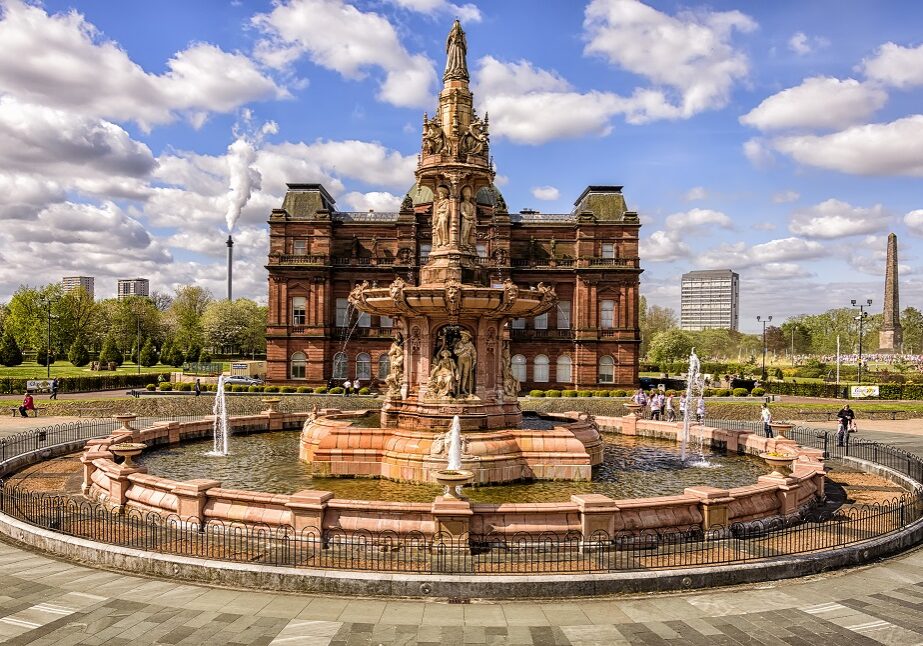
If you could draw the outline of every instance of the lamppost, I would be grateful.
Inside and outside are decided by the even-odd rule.
[[[857,306],[857,300],[853,299],[852,298],[851,303],[853,307],[858,307],[860,311],[860,314],[854,318],[859,322],[858,364],[857,380],[861,386],[862,380],[862,347],[863,327],[864,321],[868,315],[864,308],[872,305],[872,299],[867,299],[865,304],[859,303]]]
[[[766,324],[772,321],[772,316],[762,317],[758,315],[756,318],[758,322],[762,322],[762,343],[763,347],[762,358],[761,381],[766,382],[767,380],[766,365],[766,354],[767,350],[766,343]]]
[[[51,306],[56,300],[49,297],[42,297],[42,304],[46,311],[46,375],[46,379],[50,379],[51,339],[51,323],[52,319]]]

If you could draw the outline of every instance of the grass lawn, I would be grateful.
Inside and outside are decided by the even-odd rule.
[[[51,377],[83,376],[125,374],[137,374],[138,366],[132,363],[126,362],[114,372],[110,371],[91,371],[88,366],[82,367],[76,367],[64,360],[51,364]],[[46,379],[46,366],[31,362],[26,362],[21,365],[12,367],[0,366],[0,377],[10,377],[30,379]],[[180,369],[169,366],[159,364],[152,367],[141,366],[141,373],[156,373],[176,371]]]

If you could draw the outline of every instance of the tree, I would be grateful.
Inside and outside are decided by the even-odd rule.
[[[660,332],[652,339],[648,353],[648,356],[654,361],[658,363],[664,363],[688,358],[693,346],[693,338],[687,333],[678,329],[673,329]]]
[[[210,291],[204,288],[192,285],[185,285],[178,288],[170,306],[166,313],[169,325],[173,336],[187,355],[193,354],[189,351],[194,348],[201,348],[205,340],[202,324],[202,317],[208,307],[214,300]]]
[[[99,354],[99,361],[106,363],[114,363],[119,366],[123,363],[124,359],[122,352],[119,350],[112,336],[107,336],[103,344],[102,349]]]
[[[8,330],[3,333],[2,341],[0,341],[0,364],[10,367],[22,364],[23,360],[23,355],[11,331]]]
[[[641,339],[641,356],[645,356],[652,340],[657,333],[668,330],[677,328],[678,320],[674,310],[656,305],[648,306],[646,298],[642,295],[639,300],[639,324]]]
[[[905,352],[918,354],[923,353],[923,314],[917,309],[913,307],[906,307],[901,314],[901,323],[903,331],[903,348]]]
[[[89,363],[90,357],[84,340],[82,336],[78,336],[71,345],[68,354],[68,359],[74,366],[79,367],[85,366]]]
[[[158,360],[158,355],[150,338],[148,338],[143,345],[140,355],[140,361],[143,366],[148,367],[155,366]]]
[[[56,357],[54,351],[50,351],[45,347],[43,346],[38,349],[36,356],[36,363],[41,366],[50,365],[56,363]]]
[[[202,324],[207,344],[219,352],[257,353],[265,351],[266,308],[258,306],[255,302],[247,299],[238,299],[232,302],[227,300],[215,301],[209,304],[202,318]]]
[[[787,347],[785,335],[780,327],[776,326],[766,326],[765,341],[767,349],[770,352],[776,354],[784,353]]]

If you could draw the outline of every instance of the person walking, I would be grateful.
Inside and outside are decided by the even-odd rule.
[[[767,438],[773,438],[774,434],[771,426],[772,416],[767,404],[763,403],[761,409],[761,419],[764,425],[764,433]]]
[[[654,393],[651,398],[651,419],[653,420],[660,421],[662,408],[663,404],[662,395],[658,393]]]
[[[699,424],[704,424],[705,412],[705,407],[704,396],[699,396],[696,406],[696,419]]]
[[[674,396],[671,391],[666,398],[665,404],[664,413],[666,417],[666,421],[671,422],[675,422],[675,411],[673,407],[673,402]]]
[[[194,386],[194,392],[196,397],[200,396],[201,392],[201,386],[200,379],[196,378]]]
[[[686,418],[687,404],[687,398],[685,393],[682,393],[680,398],[679,407],[680,417],[684,422]]]
[[[839,424],[836,436],[837,446],[843,446],[848,439],[849,430],[855,417],[855,414],[847,402],[842,409],[838,412],[837,417],[839,420]]]
[[[19,407],[19,411],[22,417],[28,417],[28,411],[35,411],[34,399],[31,394],[27,393],[24,398],[22,405]]]
[[[59,386],[57,378],[54,378],[51,383],[51,393],[49,399],[52,400],[56,400]]]
[[[347,398],[350,394],[350,391],[352,387],[352,383],[347,379],[347,380],[343,382],[344,393]]]

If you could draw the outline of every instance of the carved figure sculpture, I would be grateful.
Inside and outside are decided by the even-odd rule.
[[[467,47],[465,34],[462,29],[459,21],[455,20],[452,28],[447,38],[446,47],[447,58],[444,76],[444,80],[455,79],[463,79],[467,80],[469,77],[466,61],[466,53]]]
[[[456,342],[453,349],[455,353],[457,365],[458,389],[458,395],[471,395],[474,391],[474,382],[477,351],[475,345],[473,344],[471,334],[465,330],[460,331],[460,337]]]
[[[446,283],[445,292],[445,301],[448,313],[453,316],[457,315],[460,309],[461,301],[461,285],[456,279],[451,279]]]
[[[557,243],[556,238],[552,237],[549,244],[550,251],[550,255],[552,259],[556,259],[557,255]]]
[[[470,154],[482,154],[486,150],[489,140],[486,123],[485,123],[476,118],[469,125],[468,133],[464,136],[464,148],[463,152]]]
[[[439,154],[445,149],[446,137],[441,125],[437,119],[426,122],[424,126],[423,143],[423,152],[426,154]]]
[[[365,280],[353,287],[350,293],[348,299],[353,304],[365,302],[366,292],[370,286],[369,281]]]
[[[504,299],[507,304],[512,305],[516,300],[518,296],[519,290],[518,286],[508,277],[503,283],[504,293]]]
[[[554,287],[541,282],[537,285],[537,289],[540,293],[542,302],[546,303],[550,301],[556,300],[556,295]]]
[[[443,349],[440,353],[440,358],[433,367],[430,374],[430,380],[428,386],[429,394],[435,397],[442,398],[451,397],[455,391],[457,382],[457,369],[449,350]]]
[[[520,383],[513,374],[509,344],[507,342],[503,347],[501,358],[503,378],[503,390],[505,395],[513,398],[517,397],[520,389]]]
[[[459,206],[461,215],[460,247],[472,250],[476,249],[476,206],[472,198],[472,190],[469,186],[465,186],[462,190],[462,201]]]
[[[449,193],[448,189],[444,185],[437,188],[437,198],[434,204],[433,211],[433,226],[432,235],[434,248],[444,247],[450,245],[450,225],[451,221]]]
[[[392,398],[400,396],[404,369],[404,360],[403,335],[398,331],[388,351],[389,365],[389,372],[385,381],[388,388],[388,396]]]
[[[406,284],[404,280],[399,276],[394,279],[389,288],[389,296],[397,303],[404,302],[404,291]]]

